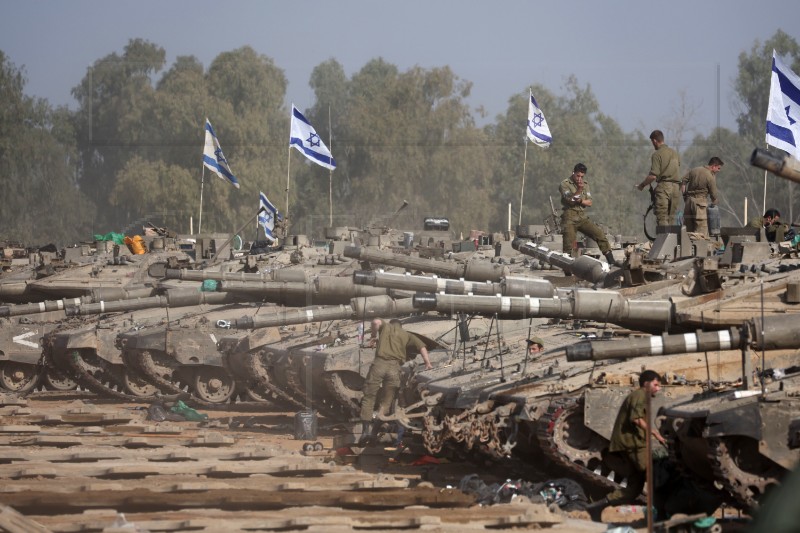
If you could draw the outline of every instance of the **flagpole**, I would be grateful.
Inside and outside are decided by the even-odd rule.
[[[329,168],[329,225],[331,228],[333,224],[332,221],[332,174],[333,170]],[[332,143],[332,132],[331,117],[330,104],[328,107],[329,131],[329,149],[332,155],[333,150]]]
[[[205,165],[203,163],[201,173],[201,186],[200,201],[200,205],[198,227],[198,234],[202,233],[201,232],[202,224],[202,218],[203,198],[204,176]]]
[[[290,179],[290,173],[291,151],[291,144],[288,149],[287,162],[287,176],[286,195],[286,199],[285,218],[288,225],[289,211],[289,201]]]
[[[525,142],[524,159],[523,165],[522,182],[520,197],[519,220],[518,224],[522,226],[522,213],[523,199],[525,178],[528,140],[526,136]]]

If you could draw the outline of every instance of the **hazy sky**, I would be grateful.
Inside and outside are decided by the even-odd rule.
[[[509,98],[538,82],[559,95],[568,76],[574,74],[582,85],[589,84],[600,102],[601,110],[616,119],[626,131],[659,129],[678,110],[682,91],[690,108],[696,109],[693,124],[697,132],[706,133],[718,124],[735,129],[735,113],[730,106],[739,53],[750,50],[756,40],[763,42],[780,29],[800,40],[800,0],[673,0],[665,2],[622,0],[573,1],[569,0],[535,1],[406,0],[395,2],[356,0],[326,1],[208,0],[68,0],[0,0],[4,12],[0,22],[0,47],[17,67],[24,67],[28,81],[26,94],[47,98],[51,104],[77,106],[70,93],[94,61],[113,52],[121,53],[130,38],[144,38],[165,48],[169,66],[178,55],[195,55],[206,68],[219,53],[250,44],[257,52],[273,58],[289,79],[287,99],[303,109],[313,105],[313,93],[307,83],[313,67],[332,57],[341,63],[349,77],[372,58],[380,57],[404,70],[417,65],[428,68],[449,65],[458,76],[474,83],[469,104],[486,108],[488,122],[505,111]]]

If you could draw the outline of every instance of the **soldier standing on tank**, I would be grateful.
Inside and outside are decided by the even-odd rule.
[[[719,202],[716,184],[716,176],[724,164],[720,158],[712,157],[706,166],[700,166],[692,169],[682,178],[682,183],[684,202],[684,220],[687,231],[700,233],[707,237],[709,236],[708,217],[708,198],[711,197],[711,205],[715,205]]]
[[[381,413],[390,407],[400,386],[401,366],[407,361],[407,348],[414,348],[422,355],[426,370],[433,369],[424,343],[419,338],[403,329],[401,323],[396,319],[386,322],[376,318],[371,323],[372,339],[369,344],[376,347],[375,355],[364,384],[360,416],[362,427],[362,431],[359,444],[369,444],[373,433],[373,416],[375,407]],[[380,402],[376,405],[377,392],[382,388]]]
[[[664,226],[673,225],[680,197],[680,160],[676,151],[665,144],[663,132],[655,129],[650,135],[651,144],[655,150],[651,157],[651,167],[649,173],[643,181],[635,186],[640,191],[654,181],[658,182],[655,189],[655,212],[658,226]]]
[[[577,163],[574,167],[572,175],[560,183],[559,190],[562,207],[561,223],[563,235],[562,251],[566,254],[572,254],[574,244],[578,231],[596,241],[601,252],[610,264],[619,266],[618,262],[614,259],[609,242],[604,232],[590,220],[585,210],[592,206],[592,198],[588,182],[583,180],[588,168],[582,163]]]
[[[646,452],[646,435],[649,415],[646,411],[648,394],[651,398],[656,396],[661,387],[659,374],[652,370],[644,370],[639,377],[640,387],[627,396],[619,410],[613,428],[608,453],[615,455],[617,459],[625,463],[629,472],[626,487],[613,491],[604,498],[589,505],[587,509],[594,519],[598,519],[603,508],[609,505],[631,503],[640,495],[645,484],[648,459]],[[652,436],[666,447],[666,440],[654,426],[651,430]]]

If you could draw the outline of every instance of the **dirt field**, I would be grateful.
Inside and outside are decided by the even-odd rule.
[[[500,467],[474,458],[431,456],[413,445],[400,450],[392,446],[375,446],[363,449],[347,445],[349,429],[341,424],[330,425],[319,417],[317,437],[311,441],[294,439],[295,413],[275,413],[254,404],[198,411],[209,418],[202,421],[148,421],[148,405],[105,401],[83,392],[56,393],[38,392],[22,400],[6,396],[0,404],[0,477],[1,529],[8,531],[325,531],[430,529],[440,531],[510,527],[520,530],[550,528],[573,531],[603,531],[605,527],[560,512],[521,498],[510,504],[477,506],[474,496],[456,489],[461,478],[473,473],[487,484],[525,477],[527,473],[515,465]]]

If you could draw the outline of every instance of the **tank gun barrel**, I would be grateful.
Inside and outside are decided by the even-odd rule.
[[[797,317],[792,315],[765,317],[763,324],[760,319],[753,319],[741,327],[725,330],[679,334],[664,334],[647,338],[632,338],[614,341],[582,341],[565,348],[567,361],[571,362],[610,359],[624,359],[647,356],[654,356],[722,350],[741,349],[748,344],[752,349],[761,350],[795,349],[800,348],[800,331],[796,329]]]
[[[45,313],[55,311],[66,311],[69,317],[69,310],[79,307],[84,307],[91,304],[98,304],[121,300],[126,301],[151,297],[155,294],[156,289],[150,287],[135,289],[105,288],[92,289],[88,295],[74,298],[65,298],[57,300],[46,300],[34,303],[0,306],[0,317],[6,317]]]
[[[750,159],[751,165],[770,171],[776,175],[800,184],[800,161],[790,156],[780,157],[760,148],[756,148],[752,153]]]
[[[162,277],[166,279],[171,279],[189,281],[203,281],[207,280],[222,281],[255,282],[308,282],[308,277],[303,271],[295,269],[279,269],[268,272],[262,273],[225,272],[202,270],[180,269],[165,269]]]
[[[66,316],[83,316],[115,312],[124,312],[145,309],[168,307],[173,308],[205,304],[210,305],[218,305],[243,301],[236,295],[231,293],[217,292],[204,292],[190,288],[170,289],[163,295],[125,300],[105,301],[70,307],[66,309]]]
[[[583,289],[558,290],[558,295],[551,298],[543,298],[434,294],[416,294],[413,299],[416,309],[433,310],[443,313],[453,314],[461,312],[488,315],[496,314],[502,319],[518,319],[534,317],[551,318],[565,318],[609,322],[624,327],[645,331],[663,331],[672,321],[672,302],[665,300],[631,300],[614,291]]]
[[[417,275],[378,271],[356,271],[353,276],[353,281],[357,284],[418,292],[492,296],[497,295],[510,296],[553,297],[556,288],[549,281],[539,278],[504,277],[500,282],[478,282]]]
[[[563,270],[567,270],[580,279],[596,284],[604,281],[606,277],[610,272],[610,268],[608,264],[591,257],[585,255],[575,258],[563,253],[553,251],[544,246],[522,239],[515,239],[512,243],[512,248],[524,254],[538,259]]]
[[[346,304],[353,298],[386,295],[410,298],[413,293],[404,293],[387,289],[358,285],[354,283],[352,278],[347,277],[319,276],[311,282],[243,281],[220,281],[220,289],[227,292],[233,292],[254,299],[264,300],[285,305],[295,306],[302,305],[323,305]]]
[[[349,246],[344,249],[344,256],[362,261],[366,261],[418,271],[422,271],[445,277],[473,281],[500,281],[507,273],[507,269],[502,265],[478,261],[471,261],[464,263],[448,262],[414,257],[355,246]]]
[[[413,306],[411,299],[396,300],[388,296],[373,296],[364,298],[355,298],[351,300],[350,305],[316,306],[301,308],[283,309],[274,313],[243,317],[232,321],[221,321],[217,323],[218,327],[238,329],[252,329],[337,320],[354,319],[370,319],[378,317],[391,317],[411,314],[417,311]]]

